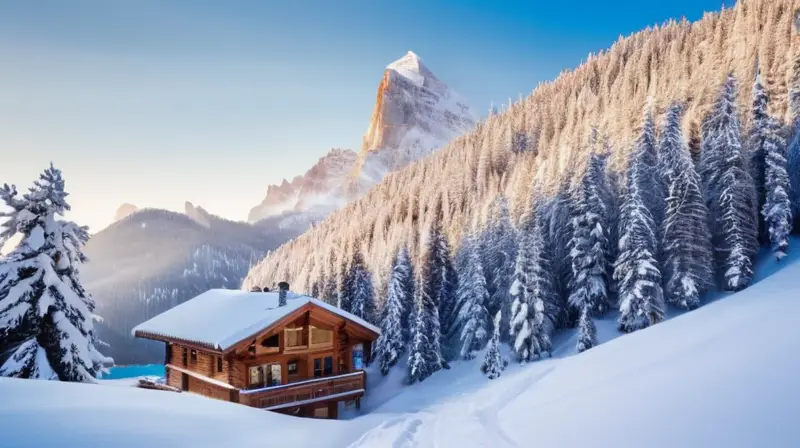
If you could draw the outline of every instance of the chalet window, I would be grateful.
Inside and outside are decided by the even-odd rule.
[[[195,350],[191,350],[191,361],[193,364],[197,362],[197,351]]]
[[[333,358],[332,356],[328,356],[324,358],[324,368],[323,375],[327,376],[333,374]]]
[[[262,365],[249,367],[250,387],[263,387],[276,386],[281,384],[281,368],[280,364],[266,364]]]
[[[270,386],[276,386],[281,384],[281,364],[272,364],[268,366],[267,373],[266,384]]]
[[[327,330],[314,327],[311,327],[310,331],[311,337],[311,344],[313,345],[332,344],[333,340],[333,333],[331,330]]]
[[[297,361],[294,361],[287,364],[287,371],[288,375],[294,375],[298,373],[297,369],[298,365]]]
[[[320,358],[315,358],[313,361],[314,365],[314,369],[313,374],[314,377],[321,377],[323,374],[322,363],[322,359]]]
[[[359,343],[354,345],[352,349],[353,363],[353,370],[360,370],[364,368],[364,349],[363,344]]]
[[[182,362],[183,366],[187,366],[188,362],[188,351],[186,347],[182,348]]]
[[[222,357],[218,357],[216,358],[217,364],[217,372],[219,373],[223,372],[223,362]]]
[[[303,335],[303,328],[302,327],[298,328],[285,328],[285,343],[286,347],[297,347],[304,346]]]
[[[262,376],[262,366],[249,367],[250,383],[251,386],[259,386],[263,385]]]
[[[272,336],[263,340],[261,344],[263,347],[268,348],[279,348],[279,336],[280,335],[276,334]]]

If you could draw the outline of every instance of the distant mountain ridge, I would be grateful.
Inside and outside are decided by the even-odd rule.
[[[333,149],[303,175],[268,187],[265,199],[250,211],[247,221],[251,222],[288,212],[309,213],[320,218],[362,196],[388,173],[404,167],[442,147],[452,139],[472,129],[478,119],[466,100],[437,78],[414,52],[410,52],[387,66],[378,88],[376,104],[359,153],[345,149]]]
[[[116,222],[91,237],[85,251],[90,260],[82,269],[82,279],[86,288],[93,296],[97,304],[96,313],[104,319],[98,325],[99,336],[110,345],[104,352],[115,358],[116,364],[163,362],[163,347],[146,341],[135,340],[129,335],[132,327],[211,288],[238,288],[248,269],[271,249],[292,238],[309,225],[305,221],[289,226],[282,225],[280,220],[265,220],[256,225],[226,220],[211,214],[202,208],[186,202],[184,214],[154,208],[139,210]]]
[[[303,175],[297,176],[290,181],[285,180],[279,185],[270,185],[264,200],[250,211],[248,215],[248,221],[252,223],[271,216],[276,216],[290,212],[311,210],[317,207],[334,209],[342,206],[341,188],[352,168],[357,156],[354,151],[347,149],[332,149]]]

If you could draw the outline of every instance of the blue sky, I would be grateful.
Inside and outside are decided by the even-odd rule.
[[[721,0],[672,0],[667,2],[563,0],[541,1],[406,0],[402,2],[329,0],[264,1],[32,0],[17,2],[0,0],[0,154],[0,181],[26,186],[51,161],[64,170],[74,210],[70,217],[97,230],[107,225],[122,202],[181,211],[186,199],[231,219],[245,219],[249,208],[262,201],[267,185],[302,173],[332,147],[359,149],[375,100],[376,89],[385,66],[412,49],[438,77],[467,98],[484,115],[490,105],[528,94],[539,82],[554,78],[561,70],[578,66],[588,53],[605,49],[619,37],[671,18],[699,19],[704,11],[720,10]]]

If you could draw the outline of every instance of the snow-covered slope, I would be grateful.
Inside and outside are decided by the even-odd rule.
[[[717,298],[699,309],[676,317],[645,330],[617,338],[613,317],[599,323],[600,337],[608,342],[577,356],[569,333],[557,338],[554,357],[523,366],[512,364],[499,379],[490,382],[478,372],[479,361],[459,362],[415,386],[401,386],[402,371],[397,368],[385,379],[374,372],[361,417],[336,422],[293,418],[186,394],[140,390],[131,388],[0,379],[0,421],[4,422],[0,438],[1,446],[151,446],[190,445],[287,446],[371,447],[502,447],[525,446],[552,447],[590,446],[595,447],[753,447],[800,447],[800,427],[795,423],[800,412],[800,390],[796,379],[800,366],[800,335],[795,322],[800,313],[800,253],[779,264],[767,259],[758,267],[759,282],[742,292]],[[800,239],[792,240],[793,247],[800,247]]]
[[[354,446],[390,446],[397,441],[412,446],[526,446],[669,447],[684,446],[703,447],[800,446],[800,428],[794,423],[800,412],[800,389],[796,384],[796,373],[800,367],[800,356],[795,348],[800,341],[795,322],[800,312],[800,259],[795,253],[789,265],[766,261],[759,267],[759,277],[781,270],[740,293],[718,298],[697,310],[677,316],[661,324],[623,337],[616,332],[613,316],[598,324],[599,337],[607,342],[580,355],[574,355],[574,334],[562,334],[554,357],[523,366],[513,364],[498,380],[489,382],[482,377],[475,362],[457,364],[452,372],[436,374],[412,392],[399,394],[373,411],[384,423],[364,434]],[[797,248],[800,240],[791,241]]]

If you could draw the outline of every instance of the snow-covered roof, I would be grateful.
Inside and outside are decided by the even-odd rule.
[[[239,290],[212,289],[145,322],[133,328],[132,333],[135,337],[138,332],[209,346],[217,350],[225,351],[245,339],[272,325],[307,304],[312,304],[364,327],[379,335],[379,328],[352,314],[314,298],[290,292],[287,296],[287,305],[278,307],[279,297],[278,292],[247,292]]]

